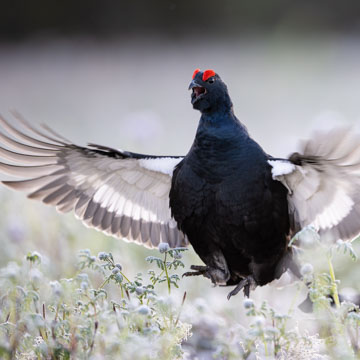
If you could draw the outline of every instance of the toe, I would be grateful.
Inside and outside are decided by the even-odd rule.
[[[203,271],[203,272],[207,271],[208,267],[207,266],[197,265],[192,265],[191,264],[190,269],[199,271]]]
[[[233,296],[237,294],[238,294],[238,292],[246,286],[247,286],[247,280],[245,279],[243,280],[241,280],[237,286],[229,293],[227,297],[228,299],[228,300]]]
[[[248,284],[247,283],[244,287],[243,292],[244,290],[244,296],[248,298],[249,298],[250,292],[250,285]]]

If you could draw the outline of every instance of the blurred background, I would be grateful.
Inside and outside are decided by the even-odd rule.
[[[213,68],[228,85],[236,114],[266,151],[275,156],[284,156],[295,150],[299,139],[307,137],[313,128],[331,126],[337,123],[358,125],[360,117],[360,3],[356,1],[341,2],[334,0],[312,2],[308,1],[263,0],[185,1],[146,0],[126,1],[23,1],[2,2],[0,16],[0,113],[11,121],[9,110],[15,109],[32,123],[45,123],[80,145],[92,142],[142,153],[170,155],[185,155],[193,140],[200,114],[192,110],[188,88],[194,68]],[[112,250],[131,274],[147,267],[143,259],[150,251],[106,236],[85,228],[70,215],[58,215],[54,209],[26,200],[23,195],[0,188],[1,214],[0,223],[0,267],[32,250],[39,250],[52,264],[53,278],[73,274],[76,252],[83,248],[90,248],[93,252]],[[186,279],[181,284],[181,291],[187,290],[191,299],[201,298],[222,317],[223,324],[241,321],[243,313],[238,311],[242,294],[227,303],[225,296],[229,289],[213,289],[207,279]],[[279,309],[290,303],[294,295],[294,288],[276,289],[268,286],[254,292],[254,299],[267,299]],[[342,287],[358,287],[358,276],[348,258],[340,259],[337,265]],[[200,263],[192,251],[188,256],[188,263]]]
[[[191,144],[199,116],[191,107],[187,88],[194,68],[214,68],[228,85],[238,117],[268,152],[275,155],[285,155],[293,150],[298,139],[307,135],[313,124],[335,121],[356,123],[359,119],[358,97],[360,85],[360,15],[360,4],[355,1],[339,2],[335,0],[313,2],[276,0],[238,1],[232,0],[218,1],[149,1],[145,0],[127,1],[26,1],[3,2],[0,18],[0,112],[6,116],[9,109],[15,108],[31,121],[47,123],[74,140],[82,143],[93,141],[117,147],[158,154],[185,154]]]

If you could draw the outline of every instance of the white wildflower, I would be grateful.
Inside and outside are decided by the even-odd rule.
[[[310,275],[313,273],[313,267],[310,263],[306,263],[302,266],[300,271],[303,276]]]
[[[168,251],[169,251],[170,248],[168,243],[160,243],[158,247],[158,249],[160,253],[164,253]]]

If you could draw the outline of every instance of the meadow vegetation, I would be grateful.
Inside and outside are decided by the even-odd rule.
[[[302,246],[302,250],[296,250],[302,266],[303,282],[286,278],[274,285],[255,290],[247,300],[240,294],[229,301],[225,300],[228,288],[213,288],[206,278],[181,278],[191,263],[200,263],[191,249],[170,249],[162,243],[157,250],[149,250],[106,237],[94,231],[84,229],[68,216],[62,218],[40,205],[22,206],[16,221],[10,216],[12,207],[19,206],[20,198],[11,202],[3,195],[3,206],[8,210],[1,220],[2,233],[0,243],[3,250],[0,259],[0,359],[224,359],[360,359],[359,340],[360,311],[350,290],[359,291],[356,250],[357,241],[350,243],[322,244],[313,229],[306,229],[296,239]],[[308,293],[313,311],[305,314],[298,307]],[[349,293],[346,301],[337,300],[337,290]],[[78,246],[89,244],[85,250]]]

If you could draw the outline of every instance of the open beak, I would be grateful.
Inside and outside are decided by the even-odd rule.
[[[200,87],[202,86],[195,82],[197,81],[193,80],[192,80],[189,86],[188,90],[190,90],[194,88],[195,87]]]
[[[192,90],[191,100],[192,104],[193,104],[201,98],[207,93],[207,91],[204,87],[200,85],[194,80],[193,79],[189,86],[189,90]]]

